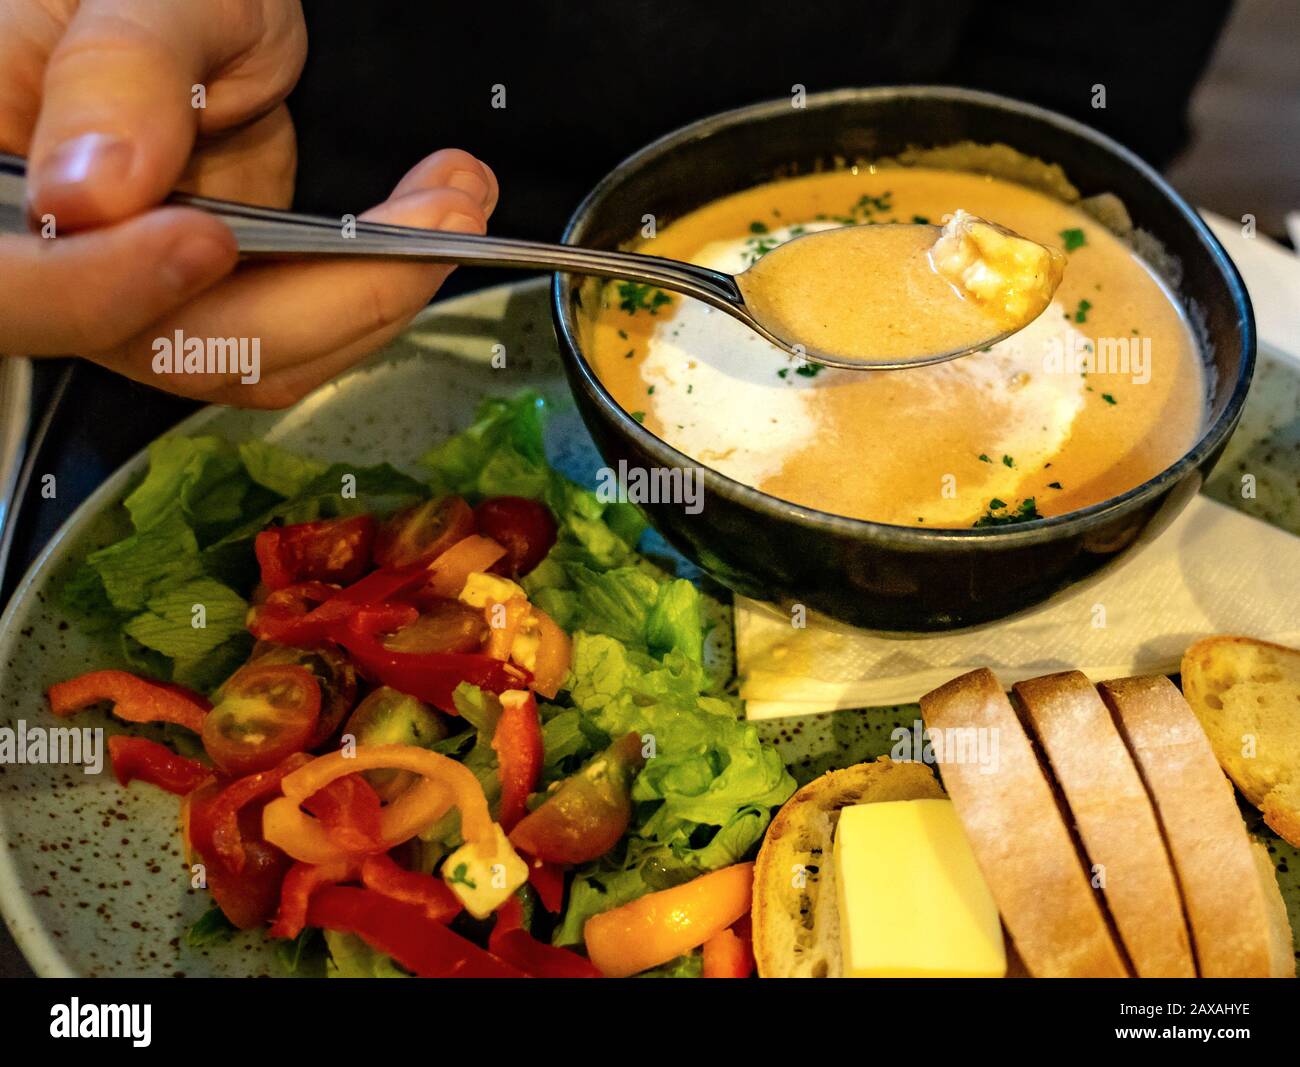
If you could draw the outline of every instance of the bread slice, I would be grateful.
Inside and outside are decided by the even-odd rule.
[[[1177,688],[1164,675],[1123,679],[1101,683],[1099,691],[1110,708],[1152,798],[1180,884],[1200,974],[1204,977],[1267,977],[1275,971],[1275,918],[1271,913],[1261,874],[1230,784],[1219,767],[1205,733]],[[1277,892],[1270,864],[1269,879]]]
[[[1293,845],[1300,847],[1300,650],[1243,637],[1212,637],[1196,642],[1186,651],[1181,666],[1183,693],[1203,727],[1219,762],[1249,801],[1263,812],[1266,824]]]
[[[838,907],[832,847],[840,810],[854,804],[917,799],[940,799],[945,795],[931,771],[923,764],[881,759],[830,772],[799,789],[781,809],[767,831],[755,865],[752,914],[753,948],[760,977],[838,977],[842,974]]]
[[[949,731],[985,731],[997,745],[997,759],[993,769],[954,757],[957,745],[934,744],[944,785],[950,795],[1017,951],[1029,972],[1036,977],[1125,977],[1129,972],[1108,924],[1099,896],[1091,887],[1079,853],[1042,766],[1006,694],[991,671],[982,668],[961,676],[921,698],[922,715],[929,733],[956,739]]]
[[[1071,671],[1018,682],[1013,689],[1025,713],[1024,717],[1048,761],[1063,794],[1089,861],[1094,883],[1101,883],[1107,906],[1138,977],[1195,977],[1196,971],[1177,883],[1150,799],[1130,755],[1097,691],[1082,672]]]
[[[1265,899],[1269,923],[1269,953],[1270,965],[1269,976],[1276,978],[1296,978],[1296,956],[1292,941],[1292,932],[1286,905],[1281,893],[1272,859],[1264,843],[1252,838],[1251,848]]]

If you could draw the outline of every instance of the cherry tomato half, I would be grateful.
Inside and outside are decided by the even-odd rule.
[[[307,669],[320,687],[321,704],[317,727],[305,748],[313,750],[326,742],[336,733],[346,717],[356,704],[358,687],[356,670],[350,659],[336,648],[324,645],[314,649],[302,649],[277,645],[269,642],[260,642],[254,647],[249,664],[295,664]]]
[[[317,727],[321,709],[321,687],[307,668],[299,665],[254,663],[241,668],[223,687],[220,701],[205,718],[202,735],[204,747],[219,769],[230,776],[244,776],[276,766],[286,757],[307,747]]]
[[[496,573],[513,578],[529,573],[542,561],[555,543],[557,536],[556,523],[548,508],[539,502],[513,496],[500,496],[485,500],[475,509],[474,518],[480,533],[506,547],[507,555],[492,569]]]
[[[327,520],[266,529],[255,537],[254,550],[260,565],[262,583],[272,591],[308,581],[330,582],[345,585],[357,581],[368,568],[377,527],[375,519],[367,514],[350,518]]]
[[[639,734],[629,733],[592,759],[586,766],[567,779],[537,808],[523,818],[509,834],[509,840],[518,849],[537,859],[552,863],[575,864],[595,859],[611,849],[627,830],[632,810],[630,790],[634,779],[644,763]]]
[[[381,525],[375,540],[373,554],[377,566],[384,568],[399,568],[430,562],[451,546],[474,532],[474,516],[467,503],[457,495],[426,501],[399,510]]]
[[[383,646],[390,651],[416,653],[463,653],[479,651],[490,631],[482,612],[455,600],[447,599],[435,599],[428,603],[414,622],[380,639]]]

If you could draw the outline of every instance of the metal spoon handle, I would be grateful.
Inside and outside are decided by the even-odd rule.
[[[177,193],[168,198],[170,203],[197,208],[222,219],[234,232],[242,256],[276,258],[306,256],[408,257],[434,262],[522,269],[540,269],[624,279],[644,283],[687,295],[728,311],[744,303],[732,275],[682,262],[638,254],[415,228],[314,216]],[[25,189],[26,161],[20,157],[0,154],[0,232],[26,232]]]

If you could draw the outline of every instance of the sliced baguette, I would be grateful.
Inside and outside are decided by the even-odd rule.
[[[1196,642],[1186,652],[1181,665],[1183,692],[1209,738],[1217,760],[1248,800],[1264,813],[1265,823],[1290,843],[1300,848],[1300,650],[1243,637],[1213,637]]]
[[[1018,682],[1013,689],[1065,798],[1094,875],[1101,883],[1107,905],[1138,977],[1195,977],[1196,971],[1177,883],[1150,799],[1130,755],[1097,691],[1082,672],[1071,671]]]
[[[944,794],[932,772],[923,764],[881,759],[825,774],[797,791],[781,809],[767,831],[755,865],[752,924],[755,959],[760,977],[838,977],[842,974],[838,912],[832,846],[840,810],[854,804],[903,800],[943,798]]]
[[[1292,941],[1292,932],[1286,905],[1281,893],[1272,859],[1264,843],[1252,838],[1251,849],[1264,895],[1269,923],[1269,976],[1276,978],[1296,978],[1296,956]]]
[[[1200,974],[1204,977],[1267,977],[1274,973],[1276,921],[1231,785],[1220,768],[1204,732],[1177,688],[1164,675],[1106,681],[1097,688],[1110,708],[1153,801],[1180,884]],[[1269,879],[1277,892],[1270,864]]]
[[[992,772],[977,763],[951,759],[949,745],[935,744],[945,790],[950,795],[1021,960],[1034,977],[1125,977],[1128,973],[1126,966],[1048,780],[1013,707],[992,672],[984,668],[961,676],[921,698],[922,715],[929,732],[985,730],[998,740],[998,760]]]

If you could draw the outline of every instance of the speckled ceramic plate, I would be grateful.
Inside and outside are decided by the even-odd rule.
[[[277,973],[272,952],[260,934],[244,934],[206,951],[186,947],[182,933],[209,908],[206,891],[192,890],[179,850],[176,800],[156,789],[118,787],[107,767],[96,777],[68,765],[0,765],[0,906],[17,943],[38,975],[50,976],[251,976]],[[595,453],[569,398],[554,344],[545,279],[483,290],[436,305],[387,350],[282,413],[207,408],[179,425],[174,433],[216,433],[233,441],[261,437],[329,461],[390,462],[418,475],[417,459],[435,443],[469,424],[480,397],[532,387],[555,403],[546,443],[554,464],[584,482],[594,480]],[[42,694],[51,683],[95,667],[122,665],[112,640],[83,635],[58,608],[53,591],[68,568],[94,549],[123,535],[120,502],[147,465],[143,453],[121,468],[78,509],[25,575],[0,623],[0,726],[50,725]],[[76,725],[121,729],[108,715],[78,717]],[[492,365],[496,345],[506,363],[499,370]]]
[[[186,946],[183,931],[208,908],[207,892],[191,889],[180,855],[175,798],[148,788],[120,789],[107,769],[97,777],[63,765],[0,765],[0,907],[18,944],[37,973],[52,976],[253,976],[277,973],[273,952],[260,933],[247,933],[207,950]],[[415,462],[432,444],[469,424],[479,398],[532,386],[555,406],[546,437],[551,462],[577,480],[591,484],[599,461],[567,394],[553,338],[545,283],[539,280],[479,292],[437,305],[389,349],[282,413],[205,409],[177,427],[176,433],[217,433],[235,441],[259,436],[327,460],[367,463],[387,460],[418,474]],[[118,663],[115,645],[80,633],[56,606],[53,592],[68,568],[94,549],[123,535],[120,501],[146,466],[141,454],[116,473],[76,512],[26,574],[0,624],[0,726],[49,724],[42,694],[51,683],[82,671]],[[915,706],[759,723],[760,732],[777,744],[801,783],[824,770],[887,752],[892,727],[915,719]],[[1285,451],[1294,432],[1294,409],[1275,405],[1280,390],[1300,388],[1296,368],[1264,360],[1261,378],[1272,374],[1273,389],[1255,391],[1227,466],[1247,455]],[[1271,840],[1296,925],[1300,930],[1300,862],[1294,849]],[[77,724],[120,729],[107,715],[82,717]],[[1269,520],[1300,532],[1300,521],[1288,510]],[[1276,463],[1278,479],[1296,484],[1296,468]],[[493,355],[505,355],[505,367],[494,370]]]

